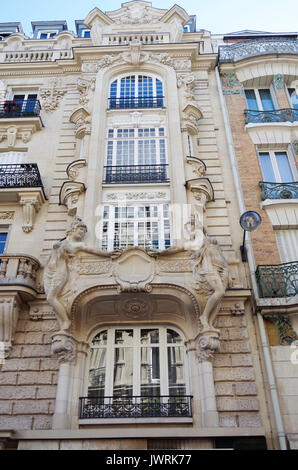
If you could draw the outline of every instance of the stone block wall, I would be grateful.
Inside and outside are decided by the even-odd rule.
[[[219,328],[221,341],[220,348],[220,352],[215,355],[214,364],[214,377],[217,408],[219,414],[220,426],[233,427],[257,427],[262,426],[260,411],[260,406],[251,351],[251,346],[248,335],[247,323],[245,315],[233,315],[227,312],[220,312],[214,327]]]
[[[55,402],[58,367],[58,362],[51,352],[51,336],[57,329],[57,324],[55,320],[34,321],[30,319],[27,312],[22,312],[18,320],[13,346],[8,357],[0,367],[0,429],[16,429],[20,430],[31,429],[37,430],[46,429],[51,429]]]

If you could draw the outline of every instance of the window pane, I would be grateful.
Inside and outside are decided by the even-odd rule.
[[[258,107],[256,98],[254,90],[245,90],[245,95],[248,109],[253,110],[258,110]]]
[[[292,182],[293,178],[288,159],[286,152],[276,152],[275,154],[281,180],[281,182]]]
[[[159,347],[142,347],[141,350],[141,396],[149,396],[151,395],[156,396],[160,396],[160,364]]]
[[[114,365],[114,371],[113,392],[113,396],[117,397],[132,396],[133,386],[133,352],[132,348],[115,348]]]
[[[262,104],[263,110],[265,111],[269,111],[274,110],[274,107],[273,102],[271,96],[270,90],[268,89],[260,89],[259,92],[260,97]]]
[[[180,335],[175,331],[171,329],[167,329],[167,343],[181,343],[182,341],[182,339]]]
[[[105,393],[106,364],[106,348],[94,348],[91,350],[90,367],[89,377],[88,396],[91,397],[103,397]]]
[[[158,343],[159,341],[159,330],[157,329],[142,329],[141,332],[141,343],[142,345]]]
[[[185,384],[184,371],[184,347],[173,346],[175,347],[168,347],[168,364],[169,386],[169,395],[173,396],[178,395],[184,395],[186,390]]]
[[[133,339],[133,330],[116,330],[115,333],[115,344],[120,344],[124,346],[128,345],[132,345]]]
[[[259,155],[259,159],[261,167],[262,174],[263,176],[263,180],[267,182],[275,182],[276,180],[271,162],[269,153],[260,153]]]
[[[5,248],[7,237],[7,233],[0,233],[0,254],[3,254],[5,250]]]

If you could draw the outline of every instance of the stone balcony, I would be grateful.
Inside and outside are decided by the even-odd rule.
[[[52,62],[58,60],[69,59],[73,58],[73,54],[71,49],[65,50],[58,50],[54,49],[50,50],[44,50],[28,50],[10,51],[6,51],[0,52],[0,63],[23,63],[46,62]]]
[[[32,290],[38,292],[42,289],[38,277],[38,272],[41,266],[38,260],[28,255],[16,254],[2,254],[0,257],[0,290],[3,290],[3,286],[13,286],[15,290],[23,290],[28,293]]]

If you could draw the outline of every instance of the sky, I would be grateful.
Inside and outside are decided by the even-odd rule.
[[[152,6],[158,8],[169,9],[176,3],[185,9],[188,14],[195,14],[197,18],[197,29],[204,29],[210,31],[214,34],[233,32],[248,29],[272,32],[294,32],[298,31],[297,8],[297,0],[251,0],[247,1],[231,0],[152,0]],[[69,30],[75,31],[74,20],[84,19],[91,10],[96,6],[104,12],[118,9],[121,5],[121,0],[0,0],[0,22],[18,21],[22,23],[25,34],[31,36],[31,21],[66,20]]]

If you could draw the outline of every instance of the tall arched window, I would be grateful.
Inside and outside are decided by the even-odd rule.
[[[154,77],[135,74],[116,79],[110,84],[109,109],[139,108],[156,108],[164,106],[163,93],[163,85],[161,81]]]
[[[137,328],[109,328],[97,334],[92,342],[89,372],[88,396],[83,403],[82,411],[83,417],[107,417],[123,417],[123,412],[125,417],[164,416],[190,416],[189,396],[187,394],[187,386],[185,362],[185,350],[183,338],[177,331],[171,328],[159,327],[139,327]]]

